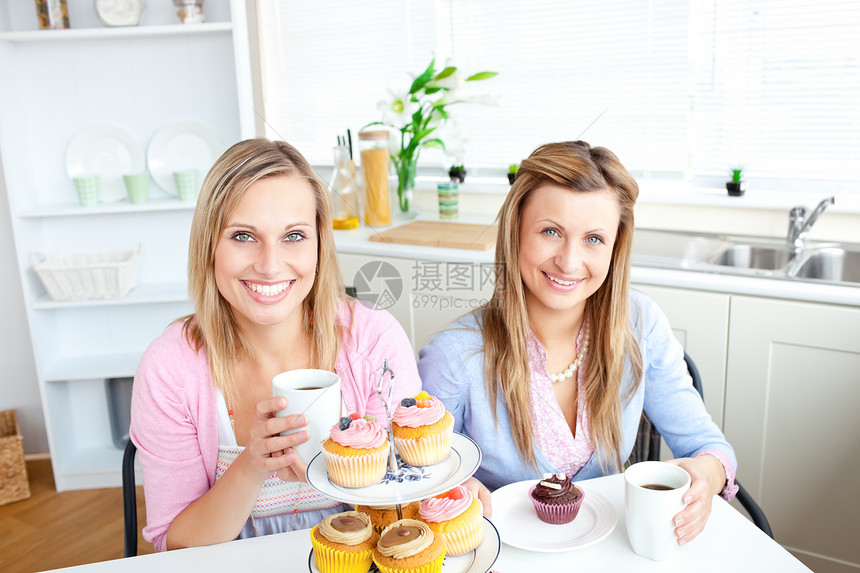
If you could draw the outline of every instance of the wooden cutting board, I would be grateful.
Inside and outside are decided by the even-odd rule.
[[[440,247],[476,250],[488,250],[495,247],[497,229],[496,225],[487,225],[433,221],[415,221],[378,233],[371,234],[369,241]]]

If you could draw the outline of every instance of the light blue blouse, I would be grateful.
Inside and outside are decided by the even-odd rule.
[[[513,440],[507,410],[500,394],[494,397],[498,421],[494,419],[484,379],[484,358],[478,314],[471,313],[437,335],[420,351],[418,367],[424,390],[439,398],[455,418],[454,430],[472,438],[482,448],[482,464],[474,476],[491,490],[513,482],[535,479],[544,473],[560,473],[536,446],[535,451],[538,467],[537,472],[520,458]],[[706,450],[721,452],[719,457],[729,460],[733,467],[726,470],[731,485],[737,464],[734,452],[708,413],[688,373],[681,345],[674,336],[665,315],[655,302],[642,293],[631,291],[631,320],[633,331],[639,342],[643,363],[643,379],[637,390],[622,405],[623,444],[622,459],[629,457],[634,445],[643,408],[655,425],[675,457],[691,457]],[[606,475],[595,454],[572,479],[583,480]],[[624,395],[633,382],[628,362],[619,394]]]

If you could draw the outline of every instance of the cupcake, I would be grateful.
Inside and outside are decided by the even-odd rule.
[[[330,481],[339,486],[352,488],[369,486],[379,482],[385,476],[389,452],[389,444],[386,430],[371,415],[361,419],[357,414],[352,414],[348,417],[343,417],[331,428],[330,435],[321,445]]]
[[[384,529],[376,546],[373,551],[373,561],[382,573],[437,573],[441,572],[445,551],[445,543],[442,536],[435,535],[426,523],[417,520],[403,519],[393,523]]]
[[[310,534],[317,569],[322,573],[367,573],[372,563],[373,550],[379,539],[379,534],[375,532],[367,515],[356,511],[350,511],[327,516],[316,526],[311,529]]]
[[[584,499],[584,492],[574,485],[562,472],[558,474],[544,474],[543,479],[529,489],[529,496],[535,508],[537,515],[542,521],[552,524],[563,524],[571,522],[576,516]]]
[[[374,529],[377,533],[381,533],[387,526],[398,520],[397,511],[395,505],[379,506],[373,506],[357,505],[356,510],[369,516]],[[401,509],[402,518],[417,519],[419,514],[420,502],[416,501],[408,504],[402,504]]]
[[[483,541],[483,533],[482,504],[469,490],[461,485],[445,493],[426,499],[421,502],[419,513],[420,519],[426,523],[435,534],[443,536],[446,546],[446,554],[452,556],[462,555],[475,549]]]
[[[396,408],[392,418],[392,428],[395,445],[403,461],[409,465],[418,466],[432,465],[443,460],[450,454],[453,431],[453,417],[439,400],[422,391],[414,398],[404,398]]]

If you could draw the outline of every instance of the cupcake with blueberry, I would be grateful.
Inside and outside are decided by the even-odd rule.
[[[368,486],[380,482],[386,472],[389,450],[389,444],[386,429],[371,416],[361,417],[354,413],[349,416],[341,418],[331,429],[329,437],[322,444],[322,450],[330,481],[339,486],[352,488]]]
[[[584,492],[573,484],[571,480],[563,473],[557,474],[544,474],[543,479],[529,489],[529,496],[540,520],[550,524],[565,524],[570,522],[576,517],[584,499]]]
[[[444,539],[439,535],[435,535],[426,523],[417,520],[407,519],[402,519],[388,526],[382,533],[373,554],[373,561],[382,573],[437,573],[441,572],[446,550]]]
[[[392,417],[392,427],[394,443],[403,461],[409,465],[420,466],[432,465],[443,460],[450,454],[453,431],[453,417],[439,400],[423,391],[413,398],[404,398],[396,408]]]
[[[373,530],[369,516],[358,511],[348,511],[327,516],[316,526],[311,529],[310,533],[316,566],[320,573],[366,573],[371,567],[373,550],[379,539],[379,534]]]
[[[456,556],[465,554],[473,550],[481,544],[484,535],[482,514],[483,510],[481,502],[468,489],[461,485],[456,487],[449,491],[423,500],[419,510],[420,519],[426,523],[434,533],[443,537],[446,544],[446,555]]]

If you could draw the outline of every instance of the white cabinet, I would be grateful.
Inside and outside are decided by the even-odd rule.
[[[726,294],[637,284],[634,288],[650,296],[665,313],[676,337],[695,363],[701,375],[706,408],[717,425],[723,428],[723,420],[725,377],[728,343],[729,313],[730,296]]]
[[[860,498],[854,492],[860,464],[860,308],[732,296],[726,395],[725,431],[737,454],[743,483],[766,512],[777,540],[789,549],[814,570],[830,573],[856,571],[860,564],[860,547],[857,543],[857,533],[860,529]]]
[[[341,253],[339,257],[346,285],[357,288],[358,299],[375,302],[393,314],[404,328],[411,341],[416,354],[433,336],[467,313],[477,308],[492,296],[494,264],[490,263],[408,259]]]
[[[0,1],[0,156],[10,214],[57,489],[119,486],[122,451],[112,442],[106,379],[132,377],[144,348],[173,320],[189,312],[185,267],[193,202],[181,202],[150,181],[150,202],[133,206],[126,200],[80,208],[65,166],[66,148],[77,133],[96,125],[117,126],[132,135],[144,152],[155,131],[174,122],[189,121],[207,126],[227,146],[254,133],[250,93],[247,32],[244,1],[215,1],[206,3],[207,24],[179,25],[171,0],[149,0],[140,27],[105,28],[97,18],[91,1],[70,5],[72,30],[37,30],[33,2]],[[141,245],[139,286],[124,298],[100,301],[58,302],[50,300],[32,268],[31,254],[101,253],[131,250]]]

